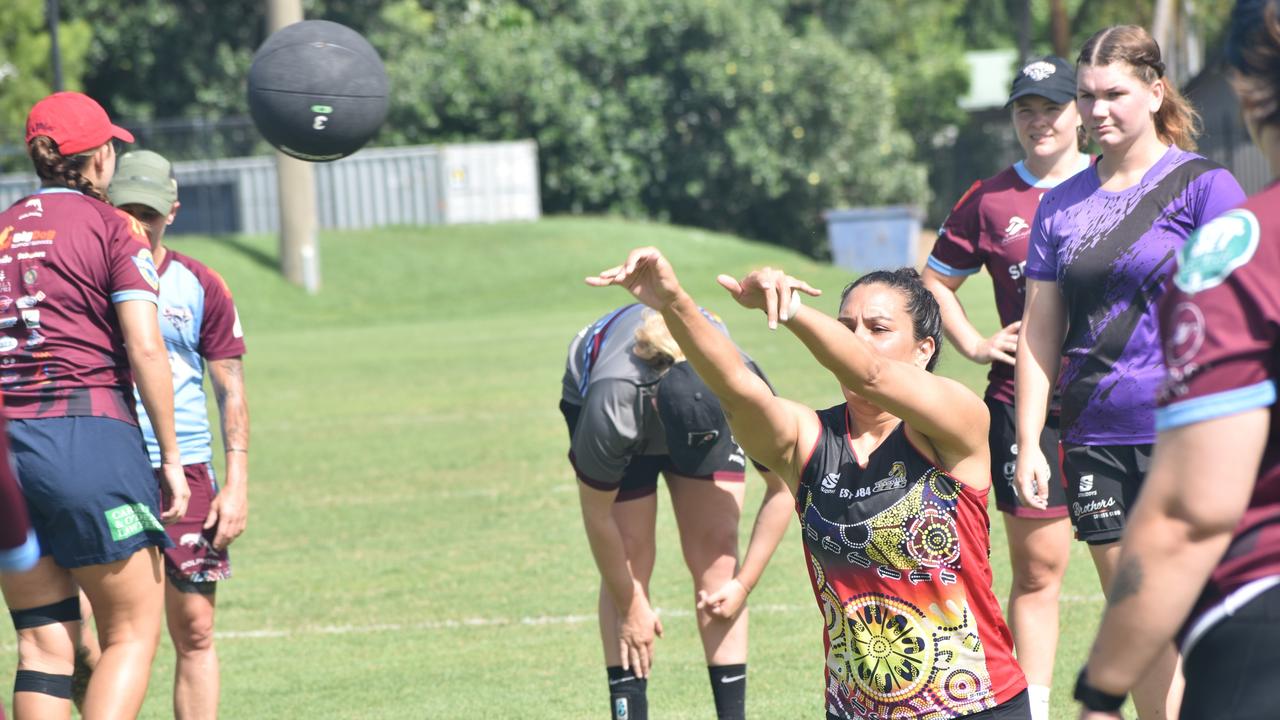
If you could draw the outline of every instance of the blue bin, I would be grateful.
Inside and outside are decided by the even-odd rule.
[[[840,267],[859,272],[886,269],[894,269],[907,266],[914,267],[918,264],[918,245],[923,214],[918,207],[904,205],[830,210],[824,213],[833,263]]]

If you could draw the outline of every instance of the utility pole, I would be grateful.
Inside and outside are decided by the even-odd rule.
[[[58,33],[59,21],[59,5],[58,0],[46,0],[46,19],[51,41],[51,62],[53,73],[53,90],[58,93],[64,89],[63,76]]]
[[[319,291],[321,282],[317,235],[314,170],[311,163],[293,158],[277,150],[276,155],[280,220],[280,252],[281,270],[286,279],[313,294]],[[302,0],[267,0],[267,18],[268,34],[273,33],[283,27],[303,20]]]

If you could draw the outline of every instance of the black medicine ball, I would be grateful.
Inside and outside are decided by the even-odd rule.
[[[370,43],[356,31],[335,22],[311,19],[289,25],[272,34],[255,53],[248,77],[248,103],[254,123],[265,139],[282,152],[299,159],[316,162],[337,160],[360,149],[380,129],[388,110],[388,81],[383,63]]]

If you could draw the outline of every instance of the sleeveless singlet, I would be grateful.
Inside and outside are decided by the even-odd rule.
[[[826,624],[826,705],[829,718],[957,718],[1003,704],[1025,689],[1027,683],[1013,656],[1012,639],[991,589],[989,521],[986,511],[986,491],[973,491],[943,472],[912,445],[901,422],[862,465],[856,457],[849,438],[847,409],[844,404],[818,412],[822,430],[800,477],[797,502],[811,582]]]

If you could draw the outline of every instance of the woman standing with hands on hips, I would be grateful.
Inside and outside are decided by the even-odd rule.
[[[1016,360],[1017,480],[1021,500],[1030,507],[1045,508],[1050,485],[1049,462],[1037,445],[1055,386],[1061,390],[1061,430],[1069,506],[1077,537],[1087,543],[1105,594],[1111,585],[1126,517],[1138,496],[1155,438],[1155,397],[1164,373],[1156,305],[1172,272],[1175,255],[1192,231],[1244,199],[1243,191],[1227,170],[1193,152],[1196,114],[1166,76],[1158,45],[1140,26],[1116,26],[1099,31],[1086,42],[1077,60],[1078,106],[1086,128],[1103,150],[1096,164],[1044,194],[1033,223],[1027,267],[1027,297]],[[1176,655],[1171,645],[1133,692],[1141,718],[1175,717],[1181,683],[1175,679]]]
[[[158,641],[163,611],[163,569],[159,549],[171,545],[160,522],[182,517],[189,497],[174,431],[172,381],[156,310],[158,281],[145,232],[132,218],[103,201],[116,167],[114,140],[133,141],[130,133],[112,124],[98,103],[79,93],[56,93],[35,104],[27,118],[26,140],[42,188],[0,214],[0,256],[6,272],[0,280],[0,382],[12,456],[42,556],[29,572],[0,574],[0,584],[17,632],[19,661],[13,703],[16,720],[70,718],[73,653],[81,619],[76,585],[84,590],[96,611],[102,655],[86,694],[82,713],[89,718],[134,718],[141,707]],[[137,423],[132,394],[134,381],[152,419],[161,448],[164,488],[173,500],[162,516],[159,490]]]
[[[1052,409],[1038,440],[1041,452],[1051,459],[1048,504],[1042,509],[1019,504],[1013,477],[1018,451],[1014,415],[1014,358],[1025,297],[1025,272],[1030,226],[1043,193],[1089,166],[1089,157],[1081,152],[1085,135],[1075,103],[1076,81],[1074,68],[1064,59],[1050,56],[1030,62],[1014,77],[1008,102],[1016,135],[1026,157],[993,177],[976,182],[957,203],[942,226],[923,273],[923,281],[939,301],[945,333],[960,353],[974,362],[991,365],[985,401],[992,417],[989,438],[992,480],[998,509],[1004,513],[1012,573],[1007,612],[1019,663],[1027,677],[1033,719],[1048,720],[1050,691],[1058,636],[1058,598],[1071,544],[1066,498],[1061,481],[1057,409]],[[965,280],[985,267],[991,276],[1002,329],[988,339],[970,321],[956,293]]]
[[[655,248],[633,250],[623,263],[586,280],[594,286],[620,285],[661,314],[690,363],[720,400],[736,437],[748,454],[777,471],[795,494],[813,589],[826,624],[825,718],[1029,718],[1025,680],[1012,655],[1012,641],[991,588],[986,497],[990,485],[986,409],[981,400],[960,383],[931,374],[942,342],[938,305],[913,269],[872,273],[850,284],[843,294],[838,321],[799,304],[797,291],[819,292],[777,270],[760,270],[739,281],[721,275],[720,281],[740,304],[765,311],[772,327],[779,319],[839,381],[845,402],[820,412],[778,397],[743,362],[735,346],[713,327],[680,285],[670,264]]]

